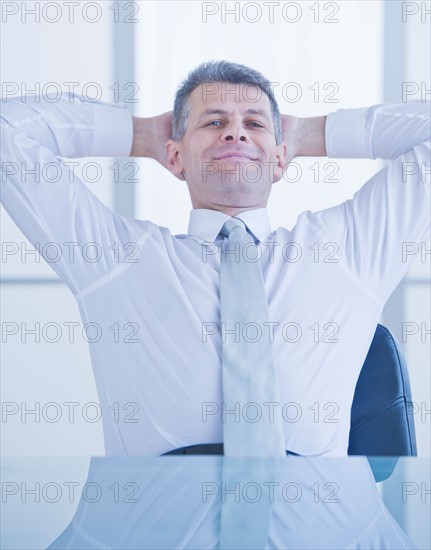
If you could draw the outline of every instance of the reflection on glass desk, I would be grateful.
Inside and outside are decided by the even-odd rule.
[[[430,459],[401,456],[398,460],[355,456],[335,458],[289,456],[271,459],[184,455],[159,457],[27,458],[3,458],[2,463],[2,501],[1,548],[22,550],[43,548],[110,549],[232,548],[323,549],[373,549],[430,548]]]

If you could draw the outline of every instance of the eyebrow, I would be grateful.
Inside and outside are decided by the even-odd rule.
[[[208,108],[199,116],[198,121],[199,122],[204,118],[210,115],[216,114],[227,115],[229,114],[229,112],[225,110],[216,108]],[[244,114],[251,115],[258,115],[263,117],[269,122],[271,121],[270,120],[265,110],[261,109],[247,109]]]

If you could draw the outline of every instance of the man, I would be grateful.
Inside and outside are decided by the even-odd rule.
[[[103,416],[106,454],[157,455],[191,445],[222,442],[226,414],[235,414],[241,423],[249,412],[245,403],[229,413],[223,406],[222,381],[222,344],[230,338],[271,341],[281,393],[278,413],[282,413],[285,450],[302,455],[347,455],[350,413],[356,383],[384,305],[415,257],[403,263],[401,243],[427,241],[430,221],[429,136],[429,104],[419,102],[341,111],[322,117],[303,119],[280,115],[268,81],[254,70],[223,61],[204,64],[192,72],[177,92],[172,119],[170,113],[148,119],[132,118],[124,106],[85,102],[82,98],[65,96],[59,103],[10,100],[2,107],[2,167],[7,177],[2,186],[2,202],[18,226],[33,243],[57,242],[64,252],[58,262],[50,264],[75,295],[84,324],[92,321],[103,329],[89,345]],[[193,207],[187,234],[174,235],[148,220],[125,219],[105,207],[78,178],[73,178],[58,157],[127,156],[155,158],[188,185]],[[347,202],[319,212],[304,211],[291,231],[281,227],[271,231],[266,208],[271,189],[293,158],[306,155],[317,156],[391,159],[389,166],[376,174]],[[220,256],[217,252],[226,239],[219,231],[233,215],[242,220],[257,246],[271,322],[263,326],[234,329],[220,324]],[[55,183],[29,175],[23,185],[19,172],[9,168],[18,162],[27,165],[55,163],[61,175]],[[102,252],[96,263],[76,254],[73,262],[68,260],[70,243],[98,243]],[[128,412],[129,422],[114,422],[107,411],[115,405]],[[274,412],[262,407],[261,416]],[[236,93],[225,93],[234,85]]]

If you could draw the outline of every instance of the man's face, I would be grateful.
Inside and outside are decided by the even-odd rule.
[[[206,208],[218,210],[245,209],[265,207],[273,183],[281,179],[286,155],[286,144],[276,145],[275,132],[269,98],[259,87],[239,84],[210,83],[201,85],[194,90],[189,99],[191,109],[188,120],[186,133],[181,141],[169,140],[166,146],[168,155],[168,168],[178,177],[187,181],[188,186],[194,208]]]

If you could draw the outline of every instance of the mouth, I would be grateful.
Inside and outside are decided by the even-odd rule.
[[[215,158],[215,160],[225,160],[243,161],[247,160],[250,161],[256,161],[257,159],[245,154],[238,152],[233,152],[231,153],[227,153],[219,157]]]

